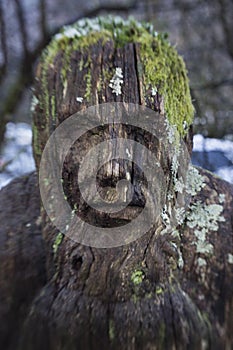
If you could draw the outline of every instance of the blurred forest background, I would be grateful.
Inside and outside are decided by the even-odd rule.
[[[185,60],[189,73],[191,93],[196,111],[195,126],[195,132],[204,136],[233,141],[233,23],[232,19],[233,11],[233,0],[127,0],[88,0],[0,0],[0,139],[0,143],[3,144],[6,124],[10,121],[15,123],[22,122],[31,123],[30,114],[30,103],[33,80],[33,71],[42,50],[62,25],[69,24],[85,16],[90,17],[107,14],[120,15],[126,18],[131,15],[140,20],[145,20],[153,23],[157,31],[167,32],[171,41]],[[7,164],[0,159],[0,173]]]

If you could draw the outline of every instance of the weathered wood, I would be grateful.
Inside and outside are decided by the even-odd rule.
[[[67,270],[61,279],[50,281],[37,298],[31,311],[24,335],[25,349],[39,348],[51,349],[75,349],[87,346],[95,349],[101,346],[113,348],[113,339],[115,335],[116,348],[123,342],[122,348],[153,348],[160,338],[162,349],[171,348],[172,339],[176,339],[177,348],[200,348],[200,335],[208,334],[209,344],[207,348],[217,349],[222,348],[230,349],[232,341],[231,334],[232,317],[230,301],[232,296],[231,267],[227,260],[227,251],[231,252],[232,242],[232,185],[212,176],[208,171],[200,170],[208,186],[196,199],[205,201],[210,197],[214,203],[221,192],[227,196],[224,205],[224,215],[226,219],[217,232],[209,232],[210,238],[218,252],[208,262],[208,266],[200,269],[196,263],[196,255],[193,243],[194,238],[192,230],[184,230],[182,249],[185,262],[182,274],[175,268],[176,281],[171,286],[171,279],[167,279],[166,272],[172,264],[171,255],[162,239],[153,235],[149,244],[146,236],[135,244],[125,247],[124,256],[118,261],[115,256],[121,253],[121,248],[100,251],[75,244],[68,240],[63,242],[60,248],[58,259]],[[1,238],[6,237],[5,232],[11,232],[9,217],[12,221],[11,249],[6,250],[6,245],[2,244],[1,282],[1,299],[5,301],[1,309],[1,326],[5,325],[8,330],[2,328],[1,344],[7,349],[10,340],[13,344],[9,349],[15,349],[18,340],[16,323],[21,324],[30,301],[34,294],[30,276],[35,266],[35,282],[44,284],[45,277],[43,270],[43,250],[38,249],[39,232],[36,240],[27,234],[30,229],[36,235],[38,224],[39,203],[35,174],[31,179],[29,188],[30,198],[34,199],[29,207],[19,194],[19,187],[25,199],[25,182],[27,178],[16,181],[1,191],[2,203],[7,203],[2,210]],[[142,267],[147,277],[139,286],[132,284],[128,285],[129,300],[121,301],[121,296],[125,293],[119,281],[125,280],[124,274],[131,263],[133,265],[141,246],[141,259],[144,263]],[[22,241],[28,244],[25,254],[33,263],[15,265],[16,271],[8,268],[13,265],[7,263],[13,254],[19,259],[24,259],[19,251],[20,245],[17,239],[16,228],[17,224],[21,227],[20,234],[28,240]],[[97,334],[90,326],[98,316],[98,330],[110,337],[108,341]],[[203,320],[195,319],[195,308],[205,315]],[[147,331],[152,335],[148,344],[142,336]],[[177,339],[184,338],[189,345],[181,344]],[[114,264],[107,276],[110,260]],[[50,322],[56,325],[50,334]],[[14,300],[17,308],[8,307]],[[30,218],[31,227],[25,228]],[[37,252],[39,260],[35,259],[34,251]],[[8,197],[12,187],[13,197]],[[25,283],[28,275],[31,283]],[[163,294],[165,283],[168,289]],[[24,296],[24,307],[20,295]],[[94,262],[93,255],[99,257]],[[223,337],[218,337],[221,329]],[[20,304],[15,301],[18,295]],[[187,340],[187,334],[193,342]],[[12,290],[12,282],[16,286]],[[149,261],[150,274],[147,266]],[[113,268],[116,276],[114,281]],[[87,296],[93,293],[97,296]],[[24,283],[20,283],[23,277]],[[135,328],[135,334],[131,333]],[[5,339],[7,333],[9,338]],[[17,305],[21,305],[20,310]]]
[[[100,249],[82,245],[59,233],[42,208],[41,212],[42,232],[46,251],[47,283],[34,300],[23,327],[18,348],[26,350],[37,349],[141,349],[230,349],[233,343],[231,328],[232,322],[232,240],[233,236],[232,221],[233,187],[203,170],[193,170],[190,175],[189,194],[193,197],[188,207],[179,208],[186,211],[182,220],[171,230],[166,220],[166,211],[162,213],[151,229],[139,239],[121,247]],[[88,45],[78,36],[70,39],[65,36],[52,43],[44,55],[38,68],[35,88],[36,104],[34,114],[34,153],[38,169],[42,151],[51,134],[59,124],[73,114],[90,106],[108,102],[120,101],[144,105],[154,110],[156,118],[163,123],[169,119],[171,125],[177,124],[178,140],[182,139],[190,152],[192,143],[191,126],[192,115],[182,114],[182,104],[191,103],[185,69],[181,60],[162,38],[156,39],[149,30],[140,29],[133,23],[113,25],[119,29],[125,27],[123,45],[117,46],[118,37],[109,37],[111,31],[105,31],[99,36],[99,31],[87,33]],[[78,189],[77,176],[81,160],[86,151],[104,140],[113,139],[113,130],[116,137],[125,137],[141,143],[153,152],[159,160],[164,174],[164,185],[161,191],[168,205],[174,206],[179,194],[175,187],[176,178],[172,156],[176,150],[175,140],[160,142],[151,134],[133,127],[110,125],[93,130],[74,143],[66,157],[62,174],[64,191],[68,202],[73,209],[78,204],[75,214],[80,214],[91,223],[113,227],[119,220],[123,223],[132,219],[144,206],[143,187],[138,185],[143,178],[142,172],[135,165],[118,159],[102,167],[97,177],[97,183],[103,196],[108,196],[106,189],[113,188],[129,172],[134,191],[134,206],[119,217],[96,213],[85,205]],[[124,79],[122,94],[116,96],[109,85],[116,67],[122,67]],[[152,58],[147,56],[150,45],[159,62],[150,78],[154,81],[148,82],[147,65],[152,63]],[[162,86],[170,86],[174,95],[170,95]],[[168,71],[168,76],[162,74],[164,61]],[[152,94],[156,80],[158,92]],[[83,96],[82,104],[75,99]],[[52,188],[48,185],[48,198]],[[187,107],[186,111],[192,113],[192,108]],[[152,36],[147,44],[143,41],[147,39]],[[178,84],[180,91],[174,91]],[[93,41],[96,34],[99,40]],[[168,194],[174,196],[169,199]]]
[[[46,281],[45,261],[44,246],[41,234],[39,188],[36,174],[32,174],[16,180],[1,190],[0,195],[0,219],[1,223],[0,232],[0,301],[0,341],[2,349],[15,349],[17,345],[20,329],[34,297]]]

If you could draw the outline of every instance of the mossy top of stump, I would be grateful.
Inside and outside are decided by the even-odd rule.
[[[96,104],[115,101],[120,102],[129,102],[141,104],[158,111],[161,115],[165,115],[171,125],[175,125],[180,135],[184,137],[193,121],[194,110],[191,99],[187,74],[184,62],[175,49],[168,41],[165,34],[158,34],[150,23],[140,23],[133,19],[125,20],[119,17],[108,17],[80,20],[72,25],[63,27],[59,33],[55,35],[51,42],[43,53],[37,71],[37,77],[35,87],[35,94],[32,108],[35,115],[34,132],[34,149],[35,157],[40,156],[46,140],[54,129],[62,120],[83,108]],[[139,90],[140,99],[136,102],[133,96],[134,92],[127,91],[130,85],[125,84],[127,58],[125,54],[122,61],[117,65],[120,50],[128,45],[132,45],[136,59],[136,72],[138,79],[135,89]],[[122,81],[118,90],[114,89],[114,82],[110,83],[118,69]],[[101,69],[97,69],[101,64],[97,51],[101,49],[105,58],[105,64]],[[116,58],[113,62],[108,51],[109,45],[114,51]],[[47,130],[47,136],[41,141],[41,129]],[[75,87],[75,95],[71,88],[72,74]]]

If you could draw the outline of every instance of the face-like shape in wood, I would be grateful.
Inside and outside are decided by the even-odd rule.
[[[189,158],[188,152],[172,149],[168,136],[168,125],[165,119],[159,114],[151,110],[135,104],[109,103],[89,108],[84,112],[73,115],[60,125],[50,138],[43,154],[40,170],[40,179],[42,198],[47,212],[59,229],[74,239],[85,244],[101,247],[110,247],[126,244],[140,237],[157,223],[167,200],[171,185],[171,176],[170,169],[175,156],[179,158],[182,153],[183,170],[185,171]],[[173,170],[173,176],[177,176],[178,170]],[[182,160],[176,159],[177,164]],[[173,200],[178,202],[174,195]]]

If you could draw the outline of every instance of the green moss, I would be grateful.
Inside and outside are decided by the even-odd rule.
[[[53,244],[53,252],[55,256],[57,252],[59,247],[62,242],[64,236],[63,233],[59,232],[57,235]]]
[[[101,41],[103,45],[109,40],[112,38],[111,33],[106,30],[102,29],[101,32],[97,32],[93,31],[85,36],[80,37],[78,42],[77,43],[77,49],[87,48],[91,46],[96,44],[97,42]]]
[[[34,154],[35,156],[39,156],[39,157],[41,156],[41,152],[42,152],[39,146],[38,130],[37,127],[33,121],[32,125],[33,135],[33,148]]]
[[[89,101],[91,96],[91,86],[92,88],[91,81],[91,73],[89,70],[88,72],[85,76],[86,85],[86,89],[84,97],[87,101]]]
[[[135,294],[136,293],[132,294],[132,300],[135,305],[140,299],[136,294]]]
[[[189,89],[189,84],[185,66],[183,60],[177,53],[167,40],[166,35],[156,33],[151,24],[138,22],[133,19],[125,20],[118,17],[112,17],[99,17],[91,20],[87,19],[79,21],[71,26],[67,26],[61,29],[60,33],[56,35],[45,51],[42,57],[42,70],[46,72],[58,53],[63,56],[63,67],[61,71],[63,83],[66,79],[70,66],[71,53],[77,50],[83,51],[95,44],[101,41],[102,45],[109,40],[113,41],[116,47],[122,47],[128,43],[138,43],[140,46],[140,58],[141,62],[138,63],[139,74],[142,74],[145,89],[144,93],[148,95],[148,89],[153,92],[156,87],[159,94],[163,96],[166,116],[171,124],[176,126],[181,136],[186,133],[188,128],[184,129],[184,124],[188,126],[192,124],[194,111],[191,100]],[[49,100],[48,102],[47,91],[44,74],[42,74],[42,80],[43,90],[46,95],[44,101],[47,115]],[[89,99],[91,83],[90,73],[86,75],[86,92],[85,97]],[[79,66],[79,70],[84,68],[81,60]],[[146,98],[152,98],[149,94]]]
[[[185,131],[183,127],[184,121],[189,125],[192,123],[194,110],[191,101],[189,90],[188,80],[186,76],[186,72],[183,60],[177,53],[175,49],[165,40],[158,39],[148,37],[144,44],[142,41],[141,50],[141,55],[145,68],[145,78],[146,88],[150,87],[157,86],[159,92],[164,98],[164,104],[165,110],[169,123],[176,126],[177,130],[183,135]]]
[[[103,69],[102,74],[103,77],[101,83],[102,83],[101,86],[102,90],[104,87],[105,82],[110,82],[110,81],[112,78],[112,73],[113,73],[111,69]],[[111,68],[113,67],[108,67]]]
[[[79,67],[79,71],[82,71],[84,66],[84,62],[82,57],[81,60],[80,60],[78,65]]]
[[[157,286],[155,292],[156,295],[160,295],[164,293],[164,291],[161,286]]]
[[[110,341],[113,341],[115,337],[115,327],[114,322],[111,318],[109,321],[109,337]]]
[[[42,86],[40,100],[40,107],[45,113],[46,122],[47,121],[49,121],[49,113],[50,115],[49,108],[49,104],[50,106],[49,99],[49,93],[47,75],[47,70],[44,66],[42,69],[41,76],[41,82]],[[48,124],[50,123],[45,123]]]
[[[135,286],[140,285],[142,282],[144,278],[144,274],[143,271],[139,270],[135,270],[132,274],[131,276],[131,280]]]
[[[163,347],[161,346],[165,343],[164,342],[166,335],[166,326],[164,322],[160,322],[158,335],[159,341],[160,346]]]

